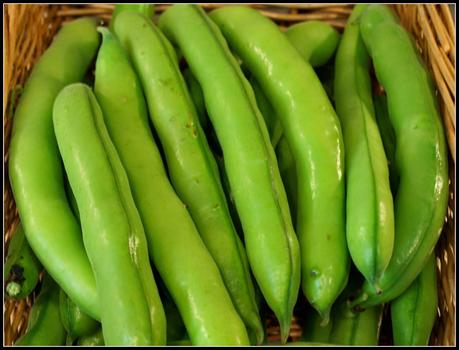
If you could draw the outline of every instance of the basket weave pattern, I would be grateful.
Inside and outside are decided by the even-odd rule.
[[[448,212],[440,240],[436,248],[438,275],[439,299],[438,317],[430,341],[431,345],[455,345],[455,227],[454,222],[455,166],[455,25],[447,5],[402,5],[396,4],[394,9],[401,19],[402,24],[413,34],[420,52],[436,83],[440,109],[450,152],[450,194]],[[4,164],[4,244],[5,257],[12,233],[19,222],[18,215],[8,180],[7,166],[8,160],[8,148],[11,134],[12,118],[17,100],[35,62],[49,45],[57,31],[63,23],[82,16],[94,16],[100,19],[101,23],[107,23],[111,17],[114,5],[108,4],[84,5],[9,5],[4,6],[4,88],[3,92]],[[297,22],[308,20],[321,20],[329,23],[339,30],[343,30],[353,5],[337,4],[311,4],[267,5],[257,4],[252,6],[274,20],[283,29]],[[34,294],[22,301],[4,300],[4,345],[11,345],[26,329],[29,312],[34,300]],[[279,327],[273,318],[267,318],[268,340],[273,341],[279,340]],[[301,327],[294,318],[289,340],[297,340],[301,334]],[[170,5],[156,4],[156,12],[160,13]],[[208,10],[221,6],[217,4],[200,4]],[[386,338],[385,329],[391,327],[383,324],[381,338]]]

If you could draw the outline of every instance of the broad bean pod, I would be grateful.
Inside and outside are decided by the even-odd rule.
[[[391,317],[394,345],[404,346],[411,345],[427,346],[429,341],[434,324],[437,317],[438,295],[437,287],[436,260],[434,252],[429,258],[428,261],[422,271],[412,284],[399,296],[390,302]]]
[[[96,23],[93,19],[83,18],[64,25],[55,37],[51,45],[36,63],[26,84],[15,113],[9,151],[9,177],[14,197],[27,240],[38,259],[53,278],[69,296],[91,316],[98,319],[100,315],[99,302],[93,273],[81,237],[81,230],[66,197],[63,179],[63,170],[53,129],[52,116],[53,102],[60,90],[68,84],[79,81],[83,78],[99,47],[99,39],[96,29]]]
[[[312,67],[316,68],[325,65],[331,58],[334,54],[339,44],[341,35],[335,28],[326,22],[314,20],[310,20],[295,24],[287,28],[285,34],[294,47],[295,47],[304,59],[306,61],[310,63]]]
[[[27,241],[22,224],[19,223],[12,238],[8,247],[8,252],[4,266],[4,276],[6,283],[5,290],[8,297],[16,299],[26,298],[35,288],[39,280],[39,275],[42,269],[42,266],[36,257]]]
[[[354,264],[368,282],[378,288],[378,280],[388,265],[393,251],[394,233],[394,215],[393,200],[390,187],[388,166],[383,144],[376,121],[374,108],[372,100],[372,87],[369,70],[370,60],[361,36],[359,28],[359,18],[368,5],[355,5],[339,44],[335,62],[335,80],[334,91],[337,115],[340,119],[344,138],[346,173],[346,229],[347,245]]]
[[[169,39],[180,48],[193,74],[199,82],[203,91],[208,113],[223,151],[225,167],[243,229],[249,263],[267,303],[276,315],[280,323],[282,341],[286,340],[289,332],[293,309],[297,297],[300,277],[298,244],[291,220],[286,195],[281,180],[275,156],[263,118],[257,107],[253,91],[228,47],[224,38],[217,27],[200,7],[192,5],[174,5],[160,16],[159,25]]]
[[[117,21],[117,17],[122,13],[127,12],[134,12],[142,14],[148,19],[152,20],[155,12],[155,4],[147,4],[115,4],[111,19],[110,20],[109,27],[110,31],[114,31],[115,22]]]
[[[317,311],[327,320],[331,306],[346,285],[350,263],[346,244],[344,214],[344,153],[341,129],[337,116],[319,80],[310,65],[305,61],[280,30],[276,24],[254,9],[246,6],[227,6],[210,12],[210,16],[217,24],[233,49],[241,58],[256,78],[280,118],[286,138],[296,163],[298,187],[297,233],[301,251],[302,288],[307,298]],[[244,28],[251,28],[249,32]]]
[[[56,98],[53,109],[53,121],[57,142],[67,175],[79,209],[84,243],[96,280],[104,338],[107,345],[143,345],[166,344],[166,329],[157,325],[165,324],[165,316],[148,258],[148,248],[142,223],[131,193],[128,179],[118,154],[109,136],[100,107],[91,89],[86,84],[76,83],[63,88]]]
[[[179,86],[185,89],[185,81],[176,82],[178,68],[170,58],[162,40],[153,24],[144,17],[136,13],[122,13],[115,24],[116,37],[103,29],[103,42],[96,61],[96,71],[95,92],[103,110],[106,125],[126,171],[137,206],[145,227],[151,258],[179,310],[194,345],[233,345],[248,344],[247,332],[232,302],[216,264],[201,238],[190,213],[171,185],[148,124],[147,104],[142,94],[142,80],[148,79],[150,85],[144,85],[144,90],[151,112],[163,116],[166,112],[165,123],[171,117],[178,122],[167,130],[173,135],[183,132],[192,135],[194,130],[179,122],[180,114],[172,107],[180,102]],[[165,329],[166,324],[162,323],[154,326]],[[186,109],[180,109],[185,116],[189,117]],[[181,153],[176,153],[177,157],[182,160]],[[138,79],[134,66],[140,74]],[[162,129],[158,136],[163,138]],[[166,149],[166,156],[172,156]],[[123,42],[128,52],[123,50]],[[161,104],[155,108],[153,103]]]
[[[65,329],[60,319],[59,304],[59,287],[49,274],[45,273],[39,294],[34,303],[30,311],[27,327],[25,334],[18,338],[13,346],[49,346],[64,345],[66,337]]]
[[[388,7],[383,5],[370,5],[362,15],[360,22],[360,27],[363,39],[374,65],[376,77],[386,92],[389,116],[394,129],[396,146],[395,153],[396,170],[399,176],[399,181],[394,201],[395,236],[393,253],[389,265],[380,278],[379,291],[365,282],[361,295],[352,303],[365,307],[389,301],[395,298],[408,288],[424,267],[439,238],[446,214],[448,195],[448,163],[444,132],[431,79],[408,32],[398,22],[396,17]]]

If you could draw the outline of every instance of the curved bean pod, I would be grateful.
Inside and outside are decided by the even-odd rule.
[[[301,250],[303,291],[314,308],[327,320],[331,306],[345,286],[347,281],[350,262],[346,245],[344,214],[344,154],[341,131],[338,118],[321,84],[310,65],[305,61],[279,29],[276,24],[255,10],[245,6],[228,6],[213,11],[210,15],[220,28],[233,49],[243,60],[262,87],[280,119],[290,148],[294,156],[297,170],[298,192],[297,232]],[[250,27],[250,32],[244,29]]]
[[[388,265],[392,254],[394,238],[394,217],[393,200],[390,187],[388,166],[383,144],[376,121],[372,97],[372,89],[369,71],[370,60],[360,35],[358,19],[368,5],[356,5],[348,21],[337,52],[335,63],[335,96],[336,110],[341,122],[344,137],[346,172],[346,229],[347,245],[352,259],[355,265],[369,283],[378,288],[378,280]]]
[[[145,86],[144,90],[152,112],[156,114],[158,109],[169,117],[168,110],[177,119],[181,116],[172,106],[176,105],[182,108],[178,84],[174,82],[177,66],[171,62],[165,48],[152,23],[136,13],[126,13],[119,16],[114,28],[119,39],[103,29],[103,42],[97,58],[95,91],[102,107],[107,127],[127,173],[136,203],[145,226],[151,258],[179,310],[193,343],[199,345],[249,344],[244,324],[237,313],[225,286],[217,266],[200,236],[189,212],[174,190],[169,181],[161,158],[148,125],[147,107],[143,97],[141,80],[137,76],[121,44],[123,41],[131,56],[134,67],[138,67],[139,75],[153,85],[160,84],[151,91],[151,85]],[[182,132],[192,135],[195,130],[177,122],[168,132],[173,135]],[[178,160],[188,164],[188,160],[177,153]],[[163,130],[158,129],[160,138],[164,137]],[[182,78],[180,83],[185,92],[185,83]],[[152,101],[161,105],[153,109]],[[166,155],[170,157],[169,150],[165,147]],[[191,164],[189,171],[197,168]],[[139,55],[146,58],[139,61]],[[191,103],[187,95],[186,103]],[[159,324],[164,329],[166,324]],[[188,110],[180,109],[181,113]]]
[[[286,341],[289,331],[293,309],[297,297],[299,284],[299,257],[298,244],[291,221],[288,204],[267,130],[257,106],[253,92],[216,25],[210,20],[202,9],[192,5],[174,5],[160,16],[159,24],[169,38],[180,48],[192,71],[202,88],[209,116],[223,150],[225,166],[239,216],[243,227],[247,253],[253,273],[268,304],[276,315],[280,323],[282,340]]]
[[[36,257],[27,241],[22,224],[19,223],[12,238],[8,247],[8,252],[4,266],[4,277],[6,282],[5,291],[9,298],[19,299],[26,298],[36,287],[42,267],[40,263]]]
[[[53,112],[53,121],[56,138],[70,184],[79,208],[84,242],[95,276],[101,311],[101,320],[105,343],[109,345],[139,345],[166,344],[166,328],[157,326],[165,323],[165,316],[149,262],[147,243],[141,220],[134,203],[130,189],[128,179],[115,148],[108,134],[100,107],[91,89],[84,84],[76,83],[63,88],[55,100]]]
[[[28,242],[39,260],[53,278],[69,296],[83,308],[85,312],[95,318],[99,318],[99,302],[93,273],[81,237],[81,230],[66,197],[63,180],[63,171],[52,123],[52,109],[54,100],[60,90],[68,84],[82,79],[95,55],[99,42],[95,20],[84,18],[74,21],[64,26],[56,36],[52,44],[34,66],[18,105],[15,114],[9,151],[9,176],[12,190]]]
[[[285,32],[285,34],[289,40],[302,56],[306,62],[310,63],[312,67],[319,67],[325,65],[331,58],[337,49],[340,38],[340,33],[333,27],[329,24],[322,21],[311,20],[311,21],[300,22],[289,27]]]
[[[386,5],[372,5],[362,14],[360,25],[363,39],[373,62],[377,78],[386,91],[389,114],[395,133],[396,142],[395,159],[399,182],[394,202],[395,216],[395,237],[393,254],[390,263],[380,279],[381,293],[366,282],[360,296],[353,303],[365,307],[392,300],[403,292],[411,284],[421,271],[438,240],[443,225],[447,207],[448,193],[448,163],[444,132],[431,79],[408,33],[397,21],[396,17]]]
[[[412,284],[399,296],[393,300],[390,305],[391,309],[391,315],[394,344],[403,346],[410,345],[416,345],[427,346],[429,342],[430,337],[437,315],[438,298],[436,268],[436,259],[435,254],[432,254],[422,271]]]
[[[39,294],[33,305],[29,315],[28,323],[26,333],[16,340],[14,346],[43,346],[64,345],[66,337],[65,329],[60,319],[59,306],[59,294],[60,288],[52,278],[46,273],[43,280]]]

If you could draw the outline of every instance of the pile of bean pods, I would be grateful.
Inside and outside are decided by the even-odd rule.
[[[117,5],[108,27],[99,26],[93,18],[81,18],[64,25],[33,68],[15,112],[9,155],[9,177],[21,223],[10,244],[5,269],[5,289],[10,298],[24,298],[34,291],[36,296],[26,332],[15,345],[268,345],[265,317],[273,313],[280,327],[280,343],[294,345],[378,345],[383,310],[390,308],[394,345],[427,345],[436,318],[437,298],[435,248],[446,214],[448,189],[447,152],[433,84],[412,40],[389,6],[356,4],[342,34],[324,22],[312,21],[295,24],[283,32],[276,24],[249,5],[226,6],[207,13],[196,5],[176,4],[155,18],[153,4]],[[294,309],[301,299],[308,303],[301,316],[302,340],[288,343]],[[384,89],[374,89],[376,80]]]

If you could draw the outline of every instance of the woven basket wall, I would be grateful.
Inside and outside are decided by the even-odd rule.
[[[398,4],[393,7],[400,17],[403,25],[412,33],[427,66],[432,73],[437,87],[437,93],[448,143],[450,159],[450,196],[448,212],[442,234],[436,249],[438,273],[439,300],[438,317],[430,341],[431,345],[455,345],[455,227],[454,223],[455,211],[455,90],[455,24],[447,4],[435,5],[404,5]],[[63,23],[81,16],[96,16],[103,22],[107,23],[111,16],[113,5],[107,4],[85,5],[10,5],[4,5],[4,60],[3,117],[4,139],[4,250],[6,256],[9,241],[18,221],[18,216],[8,179],[7,166],[9,145],[14,107],[20,94],[22,85],[26,82],[34,63],[49,45],[54,35]],[[314,19],[326,21],[341,31],[352,9],[352,5],[338,4],[314,4],[264,5],[251,5],[277,22],[282,29],[297,22]],[[34,295],[25,300],[19,301],[4,300],[4,345],[11,345],[25,330]],[[279,329],[273,319],[267,319],[268,338],[273,342],[279,338]],[[390,344],[390,321],[385,320],[382,327],[381,344]],[[290,340],[297,340],[301,334],[299,323],[294,318]],[[208,10],[222,5],[200,4]],[[159,4],[156,9],[159,14],[168,6]]]

